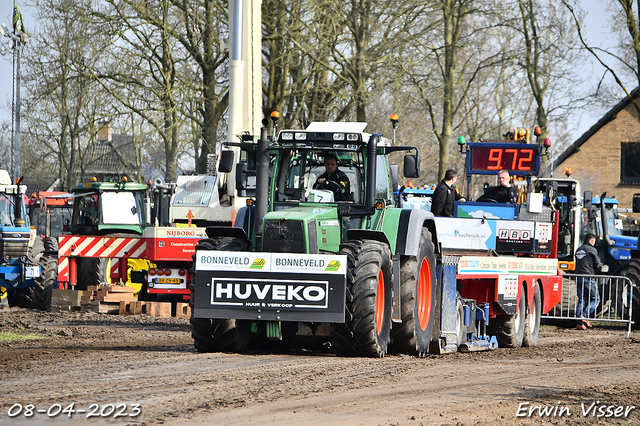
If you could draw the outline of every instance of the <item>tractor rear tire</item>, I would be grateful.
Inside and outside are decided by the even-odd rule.
[[[621,270],[621,275],[625,276],[631,280],[635,285],[633,288],[633,294],[631,295],[632,311],[632,320],[635,322],[631,325],[633,329],[640,329],[640,259],[634,259],[636,258],[630,260],[628,264]]]
[[[404,257],[401,261],[400,273],[401,287],[401,305],[402,323],[394,325],[392,331],[392,339],[395,352],[416,356],[424,356],[428,352],[435,320],[436,292],[436,271],[435,254],[430,232],[423,227],[417,256]]]
[[[51,311],[51,301],[52,291],[56,282],[58,266],[57,257],[53,255],[44,254],[40,259],[41,275],[35,279],[34,296],[34,307],[39,310],[46,311]]]
[[[44,250],[47,251],[58,251],[59,247],[57,238],[53,237],[45,237],[43,238]]]
[[[78,281],[76,287],[77,290],[87,290],[88,286],[96,286],[108,282],[108,266],[110,258],[82,258],[77,261],[78,269]]]
[[[527,306],[525,318],[525,324],[523,342],[522,347],[532,347],[537,344],[540,327],[541,313],[542,306],[541,305],[541,298],[540,287],[538,283],[536,283],[531,307]]]
[[[500,347],[516,348],[521,347],[523,342],[525,329],[526,307],[526,300],[524,291],[520,288],[521,298],[516,315],[507,315],[491,319],[489,323],[489,334],[496,336],[498,343]]]
[[[195,286],[196,274],[195,270],[192,270],[192,283],[190,287],[191,293],[190,305],[191,305],[191,315],[190,322],[192,326],[192,336],[194,340],[194,345],[197,351],[202,352],[230,352],[241,353],[247,350],[250,335],[248,327],[240,327],[241,322],[234,319],[220,319],[198,318],[194,318],[194,302],[196,299],[196,291]],[[241,251],[247,251],[250,249],[248,241],[231,237],[221,237],[200,241],[196,246],[196,250]]]
[[[391,252],[386,244],[369,240],[356,240],[341,244],[339,254],[347,255],[347,278],[345,320],[343,324],[338,323],[331,326],[332,338],[332,347],[337,356],[354,356],[383,357],[386,353],[390,338],[392,297],[392,269]]]

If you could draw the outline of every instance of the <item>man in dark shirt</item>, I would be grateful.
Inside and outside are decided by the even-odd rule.
[[[456,190],[454,186],[457,179],[456,171],[452,169],[448,169],[445,173],[444,179],[439,183],[435,190],[433,195],[432,212],[435,216],[445,216],[449,217],[453,216],[454,201],[460,200],[465,201]]]
[[[516,188],[511,185],[509,172],[505,170],[501,170],[498,174],[498,186],[491,187],[486,191],[484,195],[479,198],[478,201],[495,201],[498,203],[518,203],[518,192]]]
[[[326,171],[318,177],[313,187],[315,189],[331,190],[334,194],[334,199],[337,201],[351,201],[350,183],[346,174],[338,169],[337,164],[337,159],[336,155],[330,153],[325,155],[324,162]]]
[[[583,330],[592,326],[587,319],[594,313],[600,302],[598,288],[596,279],[592,277],[587,276],[585,277],[579,277],[576,281],[577,302],[576,311],[576,316],[583,319],[579,321],[576,328]],[[577,249],[575,254],[576,260],[576,264],[575,273],[577,274],[593,276],[600,272],[602,267],[597,251],[594,246],[596,241],[595,235],[588,233],[585,237],[583,245]]]

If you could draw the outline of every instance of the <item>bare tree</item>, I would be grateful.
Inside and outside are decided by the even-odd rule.
[[[118,104],[133,112],[156,130],[162,140],[164,148],[164,176],[169,181],[175,181],[177,168],[177,153],[181,146],[180,131],[183,121],[179,106],[181,100],[189,97],[192,84],[186,80],[180,81],[179,76],[186,65],[186,54],[172,36],[182,27],[180,20],[173,18],[171,2],[164,0],[152,1],[143,3],[126,0],[107,0],[105,5],[93,10],[91,16],[108,26],[112,43],[110,50],[119,60],[108,63],[100,63],[101,67],[92,71],[92,76],[114,97]],[[139,142],[133,137],[135,152],[142,152]],[[139,176],[141,166],[139,157],[136,161]]]
[[[530,93],[536,105],[533,123],[538,125],[541,130],[540,143],[547,137],[551,120],[560,121],[578,105],[585,103],[586,99],[574,91],[581,81],[574,64],[582,62],[582,57],[572,18],[564,7],[551,0],[518,0],[517,7],[519,14],[519,20],[508,21],[510,27],[514,30],[518,44],[517,53],[513,60],[526,76]],[[546,171],[546,160],[543,156],[542,170]]]
[[[618,86],[631,101],[640,116],[640,105],[631,94],[633,89],[630,90],[624,80],[625,75],[631,75],[636,87],[640,87],[640,18],[639,14],[640,4],[631,0],[610,0],[610,5],[613,12],[612,30],[620,36],[620,42],[617,49],[604,49],[598,46],[593,46],[586,40],[580,18],[583,13],[572,0],[562,0],[565,7],[569,10],[576,26],[578,36],[583,47],[605,68],[605,72],[601,78],[601,83],[606,74],[611,74]]]
[[[108,108],[108,104],[93,82],[77,69],[102,59],[96,52],[101,52],[106,42],[100,30],[77,14],[78,2],[73,3],[66,0],[44,0],[35,2],[33,9],[38,11],[39,27],[32,35],[29,51],[25,55],[25,109],[23,114],[25,126],[24,137],[29,143],[25,145],[25,160],[32,173],[50,173],[51,168],[56,171],[64,189],[73,186],[78,175],[82,176],[86,162],[84,157],[91,139],[91,132],[102,108]]]
[[[500,25],[493,20],[498,16],[495,9],[498,5],[482,4],[483,9],[479,9],[480,3],[469,0],[434,0],[424,13],[412,36],[412,58],[408,58],[401,64],[407,82],[413,89],[414,102],[425,109],[429,125],[429,129],[435,136],[439,145],[438,166],[438,180],[443,177],[446,169],[450,167],[450,140],[452,133],[464,123],[465,104],[474,83],[483,70],[491,67],[502,59],[505,53],[496,48],[497,44],[493,42],[487,29]]]
[[[226,2],[215,0],[171,0],[181,16],[182,30],[173,34],[176,40],[181,43],[197,66],[199,79],[198,84],[201,101],[197,116],[190,117],[198,122],[201,128],[202,138],[196,162],[196,170],[201,173],[205,173],[207,155],[216,152],[216,145],[220,123],[227,109],[228,103],[228,56],[223,47],[223,41],[228,32]]]

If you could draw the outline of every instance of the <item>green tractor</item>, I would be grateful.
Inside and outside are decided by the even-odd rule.
[[[147,185],[129,181],[125,177],[117,181],[100,182],[94,178],[91,182],[82,183],[70,191],[74,201],[71,223],[64,227],[72,234],[86,236],[141,236],[144,228],[150,224],[150,205]],[[109,282],[110,268],[110,258],[85,257],[78,260],[78,284],[76,288],[82,290],[90,286],[102,283]]]
[[[363,133],[366,123],[312,123],[305,131],[283,130],[269,141],[264,129],[258,142],[227,143],[227,147],[240,147],[247,162],[238,164],[236,182],[238,192],[253,198],[238,213],[233,227],[208,227],[208,238],[197,245],[194,266],[195,280],[191,287],[192,333],[196,349],[205,352],[242,352],[252,345],[261,345],[276,341],[290,349],[308,341],[330,346],[337,355],[382,357],[389,351],[419,356],[428,353],[431,341],[437,341],[436,306],[438,287],[436,279],[436,257],[439,247],[432,213],[423,210],[394,208],[394,188],[397,184],[397,167],[390,164],[389,154],[400,151],[416,152],[404,155],[404,175],[409,178],[419,177],[419,158],[415,147],[396,146],[380,134]],[[318,179],[325,171],[324,159],[335,158],[344,179],[318,186]],[[222,150],[220,171],[231,170],[236,157],[231,150]]]

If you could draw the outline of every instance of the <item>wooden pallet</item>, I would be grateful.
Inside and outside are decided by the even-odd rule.
[[[111,285],[105,285],[101,286],[90,286],[82,293],[81,300],[81,312],[93,311],[94,312],[112,314],[120,314],[121,310],[121,304],[125,306],[132,301],[135,301],[134,293],[135,289],[127,286]]]
[[[171,302],[165,302],[137,301],[134,295],[135,289],[131,287],[119,285],[104,285],[100,286],[89,286],[85,291],[71,290],[55,290],[52,298],[59,309],[78,309],[82,312],[92,312],[121,315],[149,315],[159,317],[172,317],[172,311]],[[180,318],[190,318],[191,310],[188,303],[177,303],[175,317]]]

